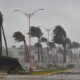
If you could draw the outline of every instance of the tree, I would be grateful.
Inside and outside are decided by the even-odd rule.
[[[77,62],[78,62],[78,58],[77,60],[78,56],[77,58],[78,52],[78,48],[80,48],[80,44],[77,42],[72,42],[71,44],[71,48],[73,48],[76,56],[75,55],[76,61]]]
[[[12,48],[16,48],[16,46],[14,45],[12,45]]]
[[[2,33],[3,31],[3,35],[6,48],[6,53],[8,57],[8,50],[6,38],[3,26],[3,18],[1,12],[0,13],[0,55],[2,55]]]
[[[58,25],[54,27],[56,28],[53,30],[53,36],[54,34],[53,39],[54,43],[61,44],[62,44],[62,45],[64,49],[64,55],[63,53],[64,57],[64,61],[63,59],[64,63],[66,62],[66,33],[64,29],[63,30],[62,26]]]
[[[55,46],[54,42],[49,42],[49,46],[50,48],[54,48]]]
[[[41,45],[41,37],[42,37],[43,33],[41,32],[41,29],[39,27],[34,27],[34,26],[32,26],[30,27],[30,34],[29,35],[31,35],[31,37],[37,37],[38,40],[38,44],[40,44]],[[42,50],[42,47],[38,47],[39,50],[38,51],[38,55],[40,53],[40,48]],[[39,58],[39,55],[38,58],[39,58],[38,61],[41,61],[39,59],[41,59]],[[43,54],[41,53],[41,54]],[[42,52],[42,51],[41,51]]]
[[[43,37],[41,37],[41,42],[45,42],[47,46],[47,55],[48,53],[48,43],[47,38]]]
[[[40,55],[39,51],[40,49],[38,48],[41,48],[41,44],[39,43],[35,43],[35,45],[38,49],[38,62],[40,62]]]
[[[53,49],[53,53],[54,57],[53,56],[54,60],[53,62],[55,66],[56,64],[56,54],[55,49],[57,52],[57,50],[56,46],[54,42],[49,42],[49,45],[50,49]],[[58,55],[57,54],[57,56],[58,56]],[[57,61],[58,61],[58,60],[57,59]]]
[[[45,42],[47,46],[47,54],[48,52],[48,43],[47,38],[43,37],[41,38],[41,42]]]
[[[42,37],[41,40],[41,42],[45,42],[47,45],[47,39],[44,37]]]
[[[28,49],[26,42],[25,37],[20,31],[16,31],[18,32],[14,32],[13,37],[13,39],[14,37],[17,42],[22,42],[23,40],[24,43],[25,53],[28,61],[28,52],[29,54]],[[27,51],[26,49],[27,47]]]
[[[0,55],[2,55],[2,35],[1,30],[3,21],[2,14],[0,11]]]
[[[6,51],[7,57],[8,55],[8,50],[6,38],[3,26],[2,24],[2,30],[5,43]]]
[[[72,56],[73,54],[71,48],[71,42],[70,38],[67,37],[66,40],[67,50],[67,54],[70,55],[70,58],[72,64]]]
[[[49,49],[51,50],[55,48],[55,46],[54,42],[49,42]],[[55,51],[54,53],[54,58],[55,56]]]
[[[71,41],[67,36],[66,39],[66,43],[70,49],[71,46]]]

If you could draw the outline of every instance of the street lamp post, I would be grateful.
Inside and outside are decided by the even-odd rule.
[[[49,53],[50,49],[49,46],[49,32],[51,31],[52,27],[50,29],[43,27],[47,32],[48,34],[48,47],[47,45],[48,49],[48,70],[50,67],[50,57]]]
[[[32,71],[32,67],[31,58],[31,38],[30,25],[30,20],[33,15],[37,12],[41,10],[45,10],[43,9],[39,9],[31,13],[26,13],[21,10],[14,10],[14,11],[23,13],[28,19],[29,25],[29,54],[30,66],[30,71]]]

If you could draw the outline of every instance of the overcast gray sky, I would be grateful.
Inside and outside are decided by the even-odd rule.
[[[12,11],[16,9],[23,10],[25,12],[32,12],[38,9],[42,8],[46,9],[44,11],[40,11],[35,14],[31,19],[31,26],[43,26],[47,28],[53,27],[53,29],[55,25],[61,25],[66,31],[68,36],[72,41],[76,41],[80,42],[80,36],[79,38],[80,30],[80,0],[0,0],[0,11],[1,11],[3,15],[4,21],[3,23],[7,39],[8,45],[8,47],[11,47],[12,45],[16,45],[18,46],[24,43],[17,43],[12,37],[13,33],[17,31],[19,31],[24,32],[22,33],[26,36],[27,44],[28,42],[28,37],[26,33],[28,33],[28,21],[27,17],[26,17],[21,13]],[[46,31],[41,28],[44,34],[44,36],[48,37],[47,36],[47,35]],[[32,38],[32,43],[33,45],[36,41],[36,39]],[[50,33],[51,38],[50,36],[50,40],[51,39],[52,35],[52,30]],[[3,42],[3,47],[4,45],[4,40]]]

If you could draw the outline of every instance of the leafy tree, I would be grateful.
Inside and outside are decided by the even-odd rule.
[[[24,43],[25,53],[27,57],[27,61],[28,59],[28,55],[29,57],[28,53],[29,55],[28,48],[26,43],[25,36],[19,31],[15,32],[14,31],[13,37],[13,39],[14,37],[17,42],[22,42],[23,40]],[[27,47],[27,51],[26,49]]]
[[[66,60],[66,33],[64,29],[63,30],[62,26],[58,25],[54,27],[56,28],[53,30],[53,36],[54,34],[53,39],[53,41],[58,44],[62,44],[62,45],[64,49],[64,60],[63,60],[65,64]]]

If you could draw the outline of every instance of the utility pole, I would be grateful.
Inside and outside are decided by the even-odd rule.
[[[48,52],[48,70],[50,67],[50,57],[49,53],[50,49],[49,44],[49,32],[51,31],[52,27],[50,29],[48,28],[42,27],[47,31],[48,35],[48,44],[47,42],[48,46],[47,44]]]

